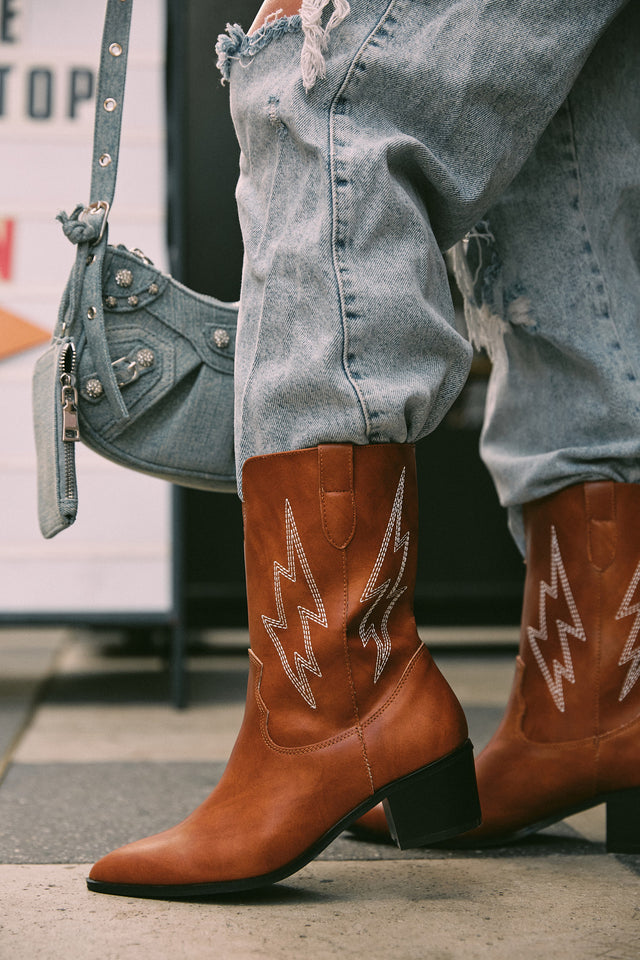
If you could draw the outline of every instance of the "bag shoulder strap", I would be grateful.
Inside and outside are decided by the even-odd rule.
[[[130,28],[133,0],[107,0],[104,28],[103,32],[96,100],[90,195],[90,204],[106,203],[105,221],[114,199],[117,173],[129,43]]]
[[[72,332],[78,337],[81,333],[75,329],[79,322],[113,414],[118,423],[128,419],[129,414],[113,371],[105,332],[102,296],[102,271],[107,245],[107,223],[115,192],[131,18],[133,0],[107,0],[107,4],[102,41],[96,100],[89,207],[77,206],[70,216],[59,214],[65,234],[77,247],[76,260],[61,304],[55,334],[58,338]]]

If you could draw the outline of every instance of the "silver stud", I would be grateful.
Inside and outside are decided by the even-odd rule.
[[[114,98],[110,97],[104,100],[103,106],[106,112],[114,112],[117,106],[117,102]]]
[[[117,301],[116,297],[112,296],[107,296],[105,299],[105,305],[109,308],[115,308],[117,305]]]
[[[213,339],[216,346],[220,349],[224,349],[229,346],[230,341],[230,337],[227,331],[223,329],[216,329],[213,334]]]
[[[155,360],[155,356],[152,350],[148,348],[142,348],[135,354],[135,360],[137,365],[142,368],[148,368],[154,365]]]
[[[148,293],[153,296],[157,295],[159,291],[159,286],[155,283],[151,283],[148,289]]]
[[[107,167],[112,161],[112,157],[107,153],[103,153],[100,157],[98,162],[101,167]]]
[[[109,53],[114,57],[118,57],[122,55],[123,49],[120,43],[115,42],[110,44],[109,49]]]
[[[130,287],[133,282],[133,273],[128,268],[122,268],[117,271],[115,275],[115,281],[118,286],[126,288]]]
[[[97,312],[96,307],[92,306],[90,307],[89,307],[87,311],[87,316],[89,320],[93,319],[97,316]]]
[[[145,255],[145,254],[141,249],[136,247],[137,248],[131,248],[130,252],[138,257],[145,263],[150,265],[154,262]]]
[[[139,302],[139,298],[135,295],[130,295],[132,296],[129,296],[127,301],[129,305],[129,306],[133,307],[137,306]]]
[[[85,382],[85,394],[91,398],[97,398],[103,394],[103,386],[98,378],[91,378]]]

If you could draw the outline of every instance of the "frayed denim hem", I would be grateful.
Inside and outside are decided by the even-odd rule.
[[[251,35],[247,35],[239,24],[227,24],[227,33],[220,34],[215,48],[218,57],[217,66],[222,75],[222,85],[229,81],[232,60],[237,60],[244,66],[248,65],[254,56],[272,41],[290,33],[301,31],[302,27],[302,19],[299,14],[291,17],[270,18],[258,31]]]
[[[321,26],[323,13],[331,0],[303,0],[299,14],[289,17],[280,16],[277,12],[271,15],[255,34],[247,35],[238,24],[227,24],[227,33],[219,36],[216,46],[217,65],[222,75],[222,85],[230,80],[231,60],[237,60],[246,67],[254,56],[274,39],[302,30],[304,37],[301,59],[301,67],[303,86],[308,93],[315,84],[316,80],[326,75],[326,65],[324,56],[329,44],[329,35],[350,13],[349,0],[333,0],[333,10],[325,27]]]

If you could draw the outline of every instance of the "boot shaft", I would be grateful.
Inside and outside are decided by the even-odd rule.
[[[527,536],[527,569],[521,639],[521,656],[524,662],[522,693],[525,706],[522,731],[532,740],[552,742],[601,737],[638,719],[640,710],[640,485],[603,481],[576,485],[524,507]]]
[[[420,647],[413,615],[417,554],[417,491],[414,448],[403,444],[358,445],[336,444],[251,459],[245,463],[243,474],[246,567],[252,649],[263,665],[261,694],[269,713],[270,735],[285,747],[316,743],[364,721],[397,686],[410,659]]]

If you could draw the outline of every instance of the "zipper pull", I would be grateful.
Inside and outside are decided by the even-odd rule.
[[[78,419],[78,394],[76,389],[71,383],[63,383],[61,401],[63,406],[62,415],[62,438],[64,442],[74,442],[80,439]]]

